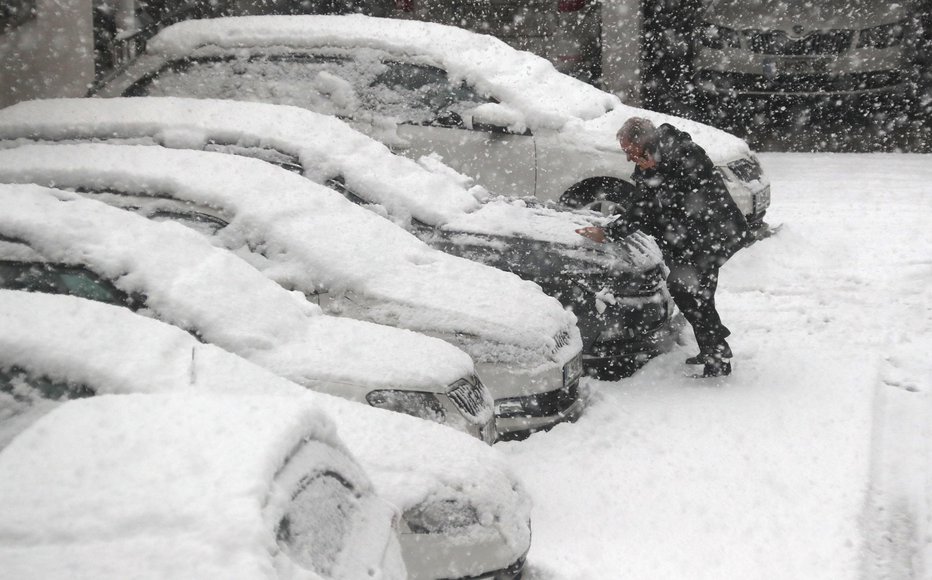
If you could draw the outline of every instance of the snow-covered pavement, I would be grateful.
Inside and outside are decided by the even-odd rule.
[[[533,540],[527,576],[532,580],[595,579],[855,579],[932,577],[932,274],[932,155],[765,154],[760,156],[774,187],[768,222],[785,224],[780,234],[739,253],[723,270],[718,300],[724,322],[732,329],[735,374],[719,382],[684,378],[682,360],[696,349],[691,343],[653,361],[630,380],[592,383],[594,401],[583,419],[520,442],[497,445],[511,459],[534,497]]]

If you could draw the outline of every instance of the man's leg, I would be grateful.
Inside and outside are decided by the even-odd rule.
[[[700,348],[700,357],[716,356],[718,359],[731,357],[731,351],[725,339],[731,332],[723,325],[715,307],[714,295],[717,286],[718,268],[699,268],[691,264],[668,263],[670,271],[667,281],[668,288],[675,303],[692,327]]]

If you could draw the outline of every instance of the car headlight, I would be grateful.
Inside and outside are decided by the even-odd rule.
[[[446,499],[442,500],[428,500],[404,512],[403,519],[410,531],[419,534],[426,534],[447,533],[468,528],[480,524],[478,513],[474,506],[465,501],[456,499]]]
[[[407,414],[439,423],[444,423],[446,419],[446,414],[437,396],[433,393],[396,390],[375,390],[366,395],[367,402],[375,407]]]
[[[882,25],[862,30],[859,33],[857,44],[857,48],[863,48],[867,47],[872,48],[882,49],[894,47],[900,45],[903,39],[906,26],[905,22],[901,21]]]
[[[732,48],[740,48],[740,39],[739,32],[734,29],[709,23],[705,23],[701,25],[699,33],[699,41],[702,46],[715,49]]]
[[[523,397],[495,400],[495,412],[496,416],[507,418],[517,416],[537,416],[541,415],[540,401],[535,396]]]

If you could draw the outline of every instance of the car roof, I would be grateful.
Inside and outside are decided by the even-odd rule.
[[[160,97],[105,99],[63,99],[23,102],[0,111],[0,138],[8,140],[27,139],[52,140],[154,137],[155,141],[176,148],[199,149],[212,140],[243,145],[262,145],[302,158],[306,170],[323,171],[325,175],[309,176],[318,180],[342,175],[351,190],[372,192],[372,201],[411,210],[428,223],[444,223],[468,208],[478,207],[479,202],[447,175],[428,171],[410,159],[394,155],[383,145],[349,127],[340,120],[295,107],[248,102]],[[408,308],[394,310],[372,320],[424,331],[454,329],[458,332],[521,347],[523,356],[543,362],[581,348],[574,316],[563,308],[557,300],[542,293],[537,286],[518,277],[459,258],[420,250],[406,258],[419,267],[457,281],[458,286],[418,288],[398,278],[392,293],[416,293]],[[422,304],[440,304],[436,309],[418,311]],[[407,198],[403,205],[396,200]]]
[[[277,395],[287,399],[306,399],[335,421],[340,438],[364,467],[380,495],[403,510],[413,507],[432,497],[465,498],[502,523],[504,533],[517,544],[526,540],[526,524],[530,508],[527,498],[499,451],[472,437],[445,426],[395,412],[379,409],[307,390],[215,345],[201,343],[177,328],[118,307],[74,297],[0,290],[0,355],[0,367],[15,364],[34,373],[89,384],[105,394],[146,393],[197,393]]]
[[[93,547],[101,544],[122,546],[131,552],[155,544],[179,546],[162,555],[175,563],[146,562],[157,570],[190,569],[184,576],[220,578],[225,571],[236,577],[266,578],[262,572],[272,566],[269,543],[274,541],[275,520],[269,522],[263,510],[287,500],[277,496],[272,485],[276,475],[296,449],[310,441],[325,445],[313,463],[302,456],[308,473],[337,469],[363,491],[373,489],[360,470],[347,458],[331,421],[308,400],[267,395],[211,396],[188,394],[103,396],[71,401],[45,415],[11,442],[0,454],[0,533],[4,538],[5,564],[20,560],[42,566],[27,548],[53,545],[77,557],[70,563],[80,565],[101,555]],[[222,550],[224,557],[210,557],[211,550]],[[34,568],[27,576],[44,577]],[[81,557],[84,545],[92,548],[85,556]]]
[[[657,124],[669,123],[690,134],[707,152],[716,163],[725,163],[749,154],[750,150],[742,139],[714,127],[683,118],[622,104],[618,97],[556,70],[549,61],[528,52],[518,50],[491,36],[436,23],[355,15],[303,15],[299,16],[249,16],[184,21],[165,28],[148,43],[147,52],[168,60],[217,49],[228,52],[256,47],[282,48],[375,49],[444,69],[453,77],[466,80],[510,110],[508,116],[520,119],[515,124],[536,131],[540,129],[562,129],[561,138],[568,144],[585,149],[594,146],[620,155],[615,134],[624,121],[633,116],[645,117]]]
[[[206,340],[230,349],[314,389],[342,386],[341,395],[360,399],[374,387],[391,387],[444,392],[450,383],[475,371],[467,354],[442,341],[408,331],[355,320],[327,316],[302,296],[285,290],[231,252],[214,247],[205,237],[177,223],[153,221],[68,192],[29,185],[0,185],[0,234],[23,241],[48,260],[65,264],[83,264],[124,292],[146,295],[146,306],[165,321],[196,332]]]
[[[544,127],[557,129],[573,118],[596,118],[620,104],[616,97],[557,71],[549,61],[531,53],[514,49],[497,38],[442,24],[356,15],[308,15],[304,16],[254,16],[191,20],[166,27],[147,44],[147,51],[174,58],[187,56],[199,48],[212,46],[225,49],[257,47],[320,48],[347,48],[364,47],[419,60],[446,70],[452,77],[466,80],[482,92],[494,97],[501,103],[522,113],[527,127],[534,129]]]

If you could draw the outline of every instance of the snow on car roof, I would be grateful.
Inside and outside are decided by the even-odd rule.
[[[106,556],[93,548],[105,543],[144,549],[154,544],[167,548],[162,558],[175,561],[166,565],[148,561],[159,570],[187,570],[183,577],[214,578],[275,578],[270,549],[274,525],[264,519],[263,508],[274,498],[272,486],[276,473],[302,441],[313,440],[344,451],[332,423],[309,400],[271,396],[121,395],[70,401],[41,418],[0,453],[0,534],[4,539],[0,557],[11,564],[25,555],[30,566],[42,566],[40,559],[26,552],[29,547],[70,546],[75,550],[66,561],[82,566],[81,544],[88,543],[91,568],[101,569],[94,559]],[[43,577],[34,567],[26,577]],[[134,567],[120,571],[133,576]]]
[[[210,140],[242,145],[262,145],[301,157],[306,169],[330,172],[317,178],[343,176],[351,190],[371,192],[373,200],[402,215],[410,212],[426,223],[445,223],[476,207],[480,203],[448,175],[426,171],[414,161],[392,154],[385,146],[357,132],[338,119],[294,107],[231,101],[147,97],[112,99],[67,99],[25,102],[0,110],[0,138],[54,140],[153,136],[162,143],[181,148],[200,149]],[[578,344],[574,316],[536,286],[513,275],[439,253],[427,253],[426,245],[406,259],[451,284],[419,287],[399,279],[394,287],[381,290],[408,297],[409,308],[370,313],[381,317],[372,320],[415,329],[463,333],[525,348],[536,358],[550,359],[558,345],[554,337],[569,333],[572,344]],[[380,253],[368,258],[379,261]]]
[[[669,123],[689,133],[718,164],[750,154],[744,141],[719,129],[693,121],[622,104],[617,97],[557,71],[547,60],[527,52],[514,49],[496,38],[441,24],[409,20],[376,18],[359,15],[311,15],[306,16],[261,16],[190,20],[167,27],[149,42],[146,50],[172,59],[187,56],[199,48],[244,49],[251,47],[324,47],[343,48],[364,47],[424,60],[445,70],[455,78],[463,78],[508,108],[519,112],[525,126],[531,129],[563,129],[562,138],[582,147],[596,146],[618,152],[615,134],[624,121],[633,116],[649,118],[657,124]]]
[[[75,194],[31,185],[0,185],[0,230],[5,236],[24,241],[51,261],[69,264],[84,264],[125,292],[144,294],[147,307],[164,320],[185,329],[194,329],[205,339],[229,349],[312,388],[325,388],[329,385],[345,384],[343,395],[360,398],[375,385],[445,391],[448,384],[475,371],[469,356],[447,343],[409,331],[353,320],[328,316],[298,293],[288,292],[231,253],[214,247],[203,236],[179,224],[154,222]]]
[[[526,542],[530,505],[513,474],[498,451],[476,439],[439,424],[309,391],[214,345],[201,343],[180,329],[121,308],[74,297],[0,290],[0,367],[12,364],[50,377],[93,385],[100,393],[161,392],[199,392],[276,395],[288,398],[307,398],[336,422],[339,436],[363,466],[381,496],[405,511],[432,497],[467,497],[488,521],[499,521],[506,542]]]
[[[463,79],[507,106],[521,112],[529,128],[558,128],[571,118],[594,118],[617,106],[619,102],[616,97],[559,72],[545,59],[525,51],[518,51],[496,38],[445,25],[408,20],[379,18],[357,15],[333,16],[312,15],[308,16],[261,16],[190,20],[165,28],[148,43],[147,50],[171,57],[184,57],[200,47],[211,46],[227,49],[261,46],[350,48],[364,47],[421,59],[447,71],[453,78]]]

